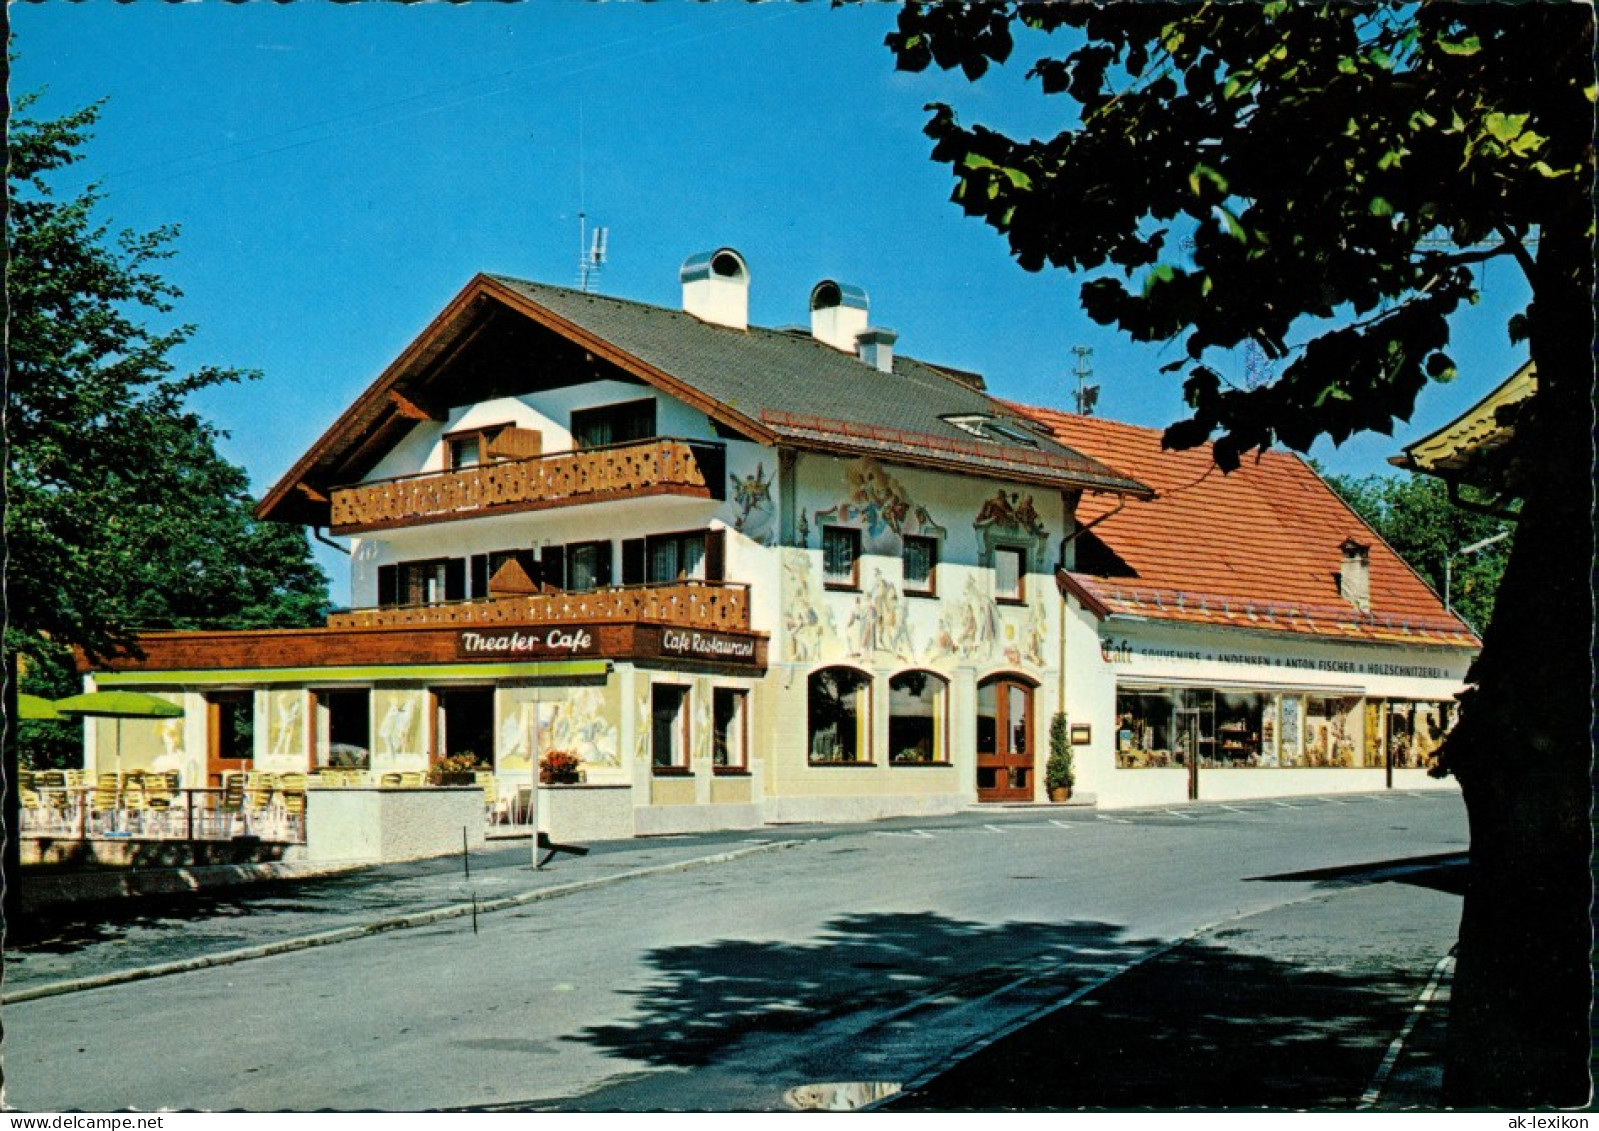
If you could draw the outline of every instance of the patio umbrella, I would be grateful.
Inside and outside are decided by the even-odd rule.
[[[160,718],[179,717],[184,714],[184,709],[152,695],[130,691],[113,690],[84,693],[54,701],[55,710],[63,717],[82,717],[113,718],[117,720],[115,752],[117,774],[121,774],[120,735],[121,720],[125,718]]]
[[[66,721],[66,717],[56,710],[54,704],[49,700],[39,696],[26,693],[18,693],[18,717],[23,720],[50,721]]]

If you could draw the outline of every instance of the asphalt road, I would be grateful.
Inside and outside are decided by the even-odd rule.
[[[362,1109],[773,1110],[807,1102],[835,1106],[904,1088],[902,1106],[1356,1106],[1434,967],[1454,942],[1459,895],[1429,878],[1467,846],[1459,796],[1442,792],[1204,805],[1138,812],[982,811],[942,820],[763,832],[803,843],[685,872],[661,872],[478,918],[476,934],[468,917],[290,954],[5,1006],[5,1103],[21,1110],[215,1109]],[[1055,1027],[1049,1039],[1071,1055],[1040,1060],[1015,1035]],[[693,851],[691,841],[639,843],[632,852]],[[273,911],[253,912],[266,931]],[[55,954],[69,972],[73,950]]]

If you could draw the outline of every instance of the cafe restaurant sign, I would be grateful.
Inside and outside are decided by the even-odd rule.
[[[593,630],[585,626],[567,625],[558,627],[530,629],[498,629],[460,630],[457,637],[458,654],[465,658],[512,658],[531,657],[540,658],[596,655],[599,651],[597,638]]]
[[[661,653],[667,656],[737,663],[755,663],[757,659],[756,638],[712,632],[706,632],[684,629],[665,629],[661,635]]]

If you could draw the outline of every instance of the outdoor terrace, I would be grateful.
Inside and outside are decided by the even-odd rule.
[[[335,488],[331,493],[331,530],[341,534],[618,499],[666,495],[719,500],[724,495],[725,451],[723,444],[674,438],[656,438],[645,441],[523,458],[501,460],[466,469],[427,473]]]

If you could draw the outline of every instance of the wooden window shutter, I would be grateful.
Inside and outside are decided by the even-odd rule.
[[[466,571],[467,561],[461,558],[452,558],[445,561],[444,576],[444,597],[446,601],[460,601],[467,597],[466,587],[467,579]]]
[[[377,602],[380,607],[398,605],[400,601],[399,590],[399,574],[398,565],[391,565],[378,566],[378,593]]]
[[[541,579],[545,590],[562,590],[565,586],[565,547],[557,545],[543,547],[541,558]]]
[[[623,585],[636,585],[645,583],[645,539],[624,539],[621,545],[622,574],[621,581]]]
[[[705,579],[709,581],[725,581],[725,529],[715,529],[707,532],[706,537]]]

